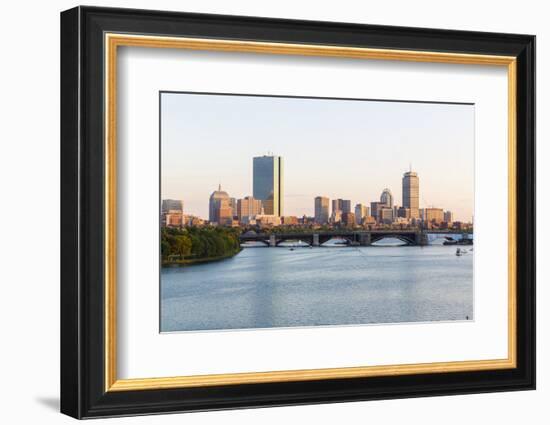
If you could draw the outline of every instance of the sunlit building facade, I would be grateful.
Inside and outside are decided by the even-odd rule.
[[[283,181],[284,177],[283,164],[283,158],[279,156],[269,156],[253,157],[253,197],[262,201],[264,207],[264,211],[266,215],[282,216],[284,209],[284,192]]]
[[[390,224],[392,223],[394,218],[393,215],[393,208],[388,207],[383,205],[378,211],[378,221],[381,223],[386,224]]]
[[[438,224],[444,221],[444,213],[443,209],[439,208],[424,208],[424,220],[429,223],[434,223]]]
[[[386,205],[381,202],[377,201],[375,202],[371,202],[371,208],[370,206],[371,214],[377,221],[379,221],[379,210],[385,206]]]
[[[233,212],[232,208],[230,204],[230,198],[227,192],[221,190],[221,186],[220,184],[218,190],[213,192],[210,197],[209,202],[209,222],[220,225],[232,225],[233,217]]]
[[[351,212],[351,200],[338,199],[334,199],[332,202],[332,210],[333,212],[338,211],[342,214]]]
[[[356,224],[361,226],[364,217],[365,217],[369,215],[369,207],[363,204],[360,203],[355,205],[355,210],[354,208],[355,214]]]
[[[320,224],[325,224],[329,222],[329,206],[330,202],[329,197],[317,196],[314,201],[314,215],[315,223]]]
[[[410,214],[411,218],[419,218],[419,178],[417,173],[412,171],[404,173],[402,180],[402,207],[410,209]]]
[[[345,226],[349,227],[353,227],[356,225],[355,218],[355,214],[352,212],[346,212],[342,214],[342,221]]]
[[[262,201],[250,196],[243,197],[245,198],[237,200],[237,216],[240,222],[246,221],[247,222],[253,217],[262,213]]]

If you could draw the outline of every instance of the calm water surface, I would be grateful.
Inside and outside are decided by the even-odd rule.
[[[455,256],[456,247],[439,245],[422,247],[341,247],[297,248],[291,252],[288,248],[246,248],[235,257],[223,261],[186,267],[163,268],[161,272],[161,331],[178,331],[360,324],[458,320],[473,319],[473,254],[468,246],[466,256]]]

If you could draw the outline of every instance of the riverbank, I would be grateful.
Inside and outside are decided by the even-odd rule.
[[[235,256],[241,252],[242,248],[241,247],[238,251],[226,254],[221,256],[190,259],[176,260],[162,260],[162,267],[184,266],[188,266],[207,263],[216,262],[231,258]]]

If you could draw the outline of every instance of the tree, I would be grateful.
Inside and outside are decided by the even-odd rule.
[[[192,248],[192,242],[190,237],[186,235],[179,235],[174,237],[175,241],[174,245],[175,251],[174,253],[182,258],[183,258],[191,254]]]

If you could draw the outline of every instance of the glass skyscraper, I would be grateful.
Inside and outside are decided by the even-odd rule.
[[[419,218],[419,179],[417,173],[412,171],[404,173],[402,181],[402,197],[403,195],[402,203],[404,208],[410,209],[410,218]]]
[[[265,156],[253,157],[253,197],[262,201],[265,214],[269,215],[282,216],[283,212],[284,190],[283,192],[283,158],[279,156]]]
[[[319,196],[315,198],[314,203],[315,222],[319,224],[325,224],[329,222],[329,198],[327,197]]]

